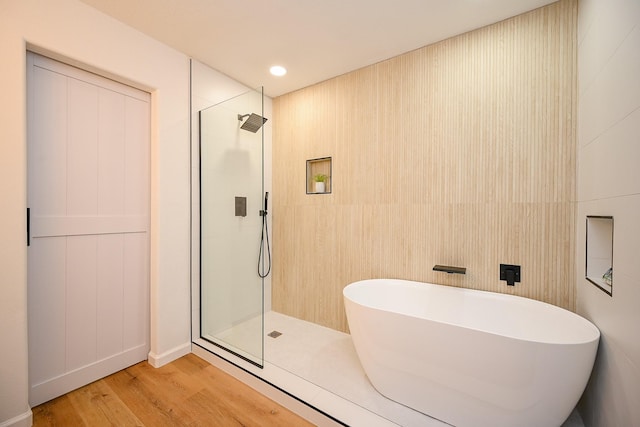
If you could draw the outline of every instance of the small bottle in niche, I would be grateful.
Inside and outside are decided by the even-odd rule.
[[[605,283],[610,286],[612,285],[612,268],[610,268],[603,274],[602,278]]]

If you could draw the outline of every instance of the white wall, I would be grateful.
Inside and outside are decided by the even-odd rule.
[[[187,57],[75,0],[0,0],[0,142],[0,340],[2,347],[0,354],[0,425],[29,425],[31,416],[28,405],[26,297],[27,276],[26,269],[27,258],[25,232],[26,186],[26,50],[28,45],[41,53],[76,64],[152,92],[151,263],[151,346],[150,359],[156,366],[190,351],[190,271],[189,66]]]
[[[197,61],[192,60],[191,82],[192,104],[192,194],[193,224],[192,229],[193,255],[192,266],[193,306],[192,317],[194,338],[199,336],[199,324],[201,317],[199,311],[199,274],[200,270],[199,259],[199,241],[200,237],[199,222],[199,151],[199,125],[198,112],[203,109],[241,95],[254,88],[249,88],[213,69]],[[272,99],[264,97],[264,113],[268,120],[264,127],[264,145],[265,191],[271,192],[271,168],[272,125],[273,121],[272,112]],[[254,196],[254,200],[248,200],[247,213],[248,217],[240,220],[236,219],[225,226],[233,230],[236,237],[241,236],[239,224],[249,221],[259,221],[259,217],[249,216],[256,214],[260,208],[261,200],[256,201]],[[258,247],[260,234],[251,233],[239,244],[252,253]],[[265,279],[264,286],[265,299],[264,305],[267,312],[271,307],[271,275]],[[248,270],[243,268],[249,276],[246,280],[253,281],[256,273],[257,258]],[[253,309],[248,306],[245,314],[239,313],[239,308],[234,306],[233,311],[236,316],[245,316]],[[253,141],[257,135],[249,134],[239,136],[247,136]],[[234,135],[238,132],[234,126],[229,131]],[[271,217],[268,215],[269,228],[271,231]],[[234,299],[241,300],[240,296],[236,295]],[[240,265],[231,268],[239,269]],[[253,207],[258,202],[258,208]]]
[[[598,355],[592,376],[580,406],[582,416],[586,426],[623,426],[640,425],[640,344],[638,332],[640,318],[640,202],[640,0],[580,0],[578,16],[578,164],[577,193],[578,200],[577,237],[577,311],[597,324],[602,334]],[[613,295],[609,296],[584,279],[585,265],[585,219],[586,215],[612,215],[614,220],[613,275]]]

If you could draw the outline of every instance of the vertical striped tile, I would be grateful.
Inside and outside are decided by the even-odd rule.
[[[575,309],[574,235],[575,227],[576,0],[563,0],[532,12],[434,44],[274,99],[274,242],[273,308],[278,311],[340,330],[347,330],[341,291],[348,283],[365,278],[392,277],[515,294]],[[305,160],[328,156],[333,160],[332,195],[305,195]],[[521,264],[522,283],[512,288],[499,281],[499,263]],[[447,264],[467,267],[467,276],[448,275],[431,271],[434,264]]]

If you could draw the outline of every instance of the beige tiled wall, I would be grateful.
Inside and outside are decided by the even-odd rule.
[[[636,0],[581,0],[579,4],[578,49],[578,148],[576,253],[577,275],[577,311],[597,324],[602,334],[598,355],[592,376],[581,405],[581,412],[586,426],[623,426],[640,425],[640,336],[638,331],[640,326],[640,129],[640,3]],[[585,263],[585,219],[586,215],[609,215],[614,217],[613,278],[613,293],[609,296],[584,279]]]
[[[517,294],[574,309],[575,163],[576,1],[567,0],[385,61],[275,99],[274,110],[273,309],[343,331],[347,329],[341,291],[348,283],[364,278],[399,278]],[[332,193],[326,196],[305,194],[305,160],[332,156]],[[523,281],[512,289],[499,280],[499,263],[521,264]],[[468,268],[465,276],[432,272],[435,263]]]

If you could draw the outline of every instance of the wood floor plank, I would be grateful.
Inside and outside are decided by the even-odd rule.
[[[135,365],[127,369],[132,375],[134,375],[156,395],[166,401],[172,404],[177,405],[199,391],[205,386],[198,380],[197,376],[186,374],[180,370],[173,364],[166,365],[159,368],[154,368],[150,365],[146,363]],[[167,389],[172,391],[169,393],[165,393]]]
[[[230,426],[267,426],[313,426],[309,422],[252,389],[248,386],[196,356],[190,354],[160,368],[154,368],[146,362],[142,362],[89,385],[34,408],[34,426]]]
[[[263,426],[304,425],[308,426],[312,425],[291,412],[283,408],[264,396],[227,374],[212,366],[208,366],[202,372],[208,383],[216,384],[216,387],[209,387],[201,394],[196,396],[192,399],[194,404],[207,405],[215,405],[215,409],[221,416],[222,425]]]
[[[210,365],[208,362],[193,354],[189,354],[176,360],[171,363],[175,367],[183,372],[188,375],[198,374],[205,368]]]
[[[139,364],[104,379],[108,384],[145,425],[152,426],[179,426],[190,425],[194,420],[188,419],[187,414],[183,413],[181,406],[174,405],[166,396],[171,394],[172,390],[168,387],[162,387],[156,382],[151,381],[143,375],[139,375],[141,371],[135,369]]]
[[[46,403],[39,405],[32,409],[33,415],[33,427],[56,426],[80,426],[84,425],[84,421],[73,406],[67,395],[63,395]]]
[[[83,420],[85,425],[94,426],[143,426],[142,422],[131,411],[104,381],[98,381],[69,393],[68,397],[74,407]]]

